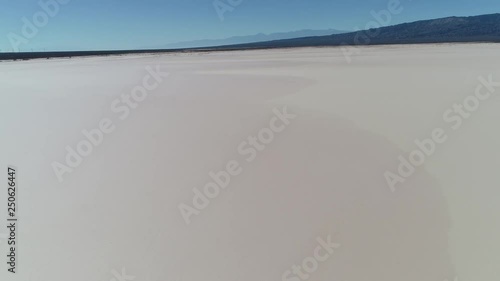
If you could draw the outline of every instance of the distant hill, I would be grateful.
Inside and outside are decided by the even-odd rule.
[[[209,47],[225,45],[242,44],[276,40],[289,39],[301,37],[321,36],[344,33],[346,32],[333,29],[319,30],[314,30],[306,29],[297,31],[289,32],[274,33],[268,34],[260,33],[255,35],[245,36],[237,36],[224,39],[212,39],[189,41],[170,44],[161,47],[169,49],[186,48],[190,48]]]
[[[305,37],[283,40],[277,40],[257,43],[233,45],[222,47],[231,49],[238,48],[267,48],[321,46],[358,45],[397,44],[428,43],[471,42],[500,42],[500,14],[493,14],[469,17],[452,17],[430,20],[426,20],[402,24],[364,31],[355,32],[326,36]]]
[[[40,52],[0,53],[0,60],[26,60],[38,58],[72,57],[89,56],[121,55],[132,54],[190,52],[239,50],[296,47],[315,47],[324,46],[357,45],[401,44],[434,43],[473,42],[493,42],[500,43],[500,14],[487,15],[468,17],[451,17],[439,19],[420,21],[379,28],[371,30],[322,36],[309,36],[290,39],[272,40],[254,43],[245,43],[229,44],[221,46],[203,47],[196,47],[177,49],[172,48],[168,49],[119,50],[111,51],[78,51],[56,52]],[[294,33],[282,33],[267,35],[255,35],[255,37],[245,39],[253,41],[265,38],[275,38],[281,36],[294,36],[313,33],[318,31],[305,30]],[[225,40],[242,40],[247,36],[243,36]],[[339,31],[327,30],[326,33]]]

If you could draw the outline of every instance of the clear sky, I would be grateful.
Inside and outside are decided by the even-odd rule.
[[[373,19],[370,12],[386,9],[389,0],[218,0],[224,3],[242,1],[241,4],[224,13],[224,21],[219,17],[212,0],[41,0],[41,2],[70,1],[66,4],[60,4],[57,11],[48,16],[47,24],[39,28],[30,39],[23,35],[24,17],[33,24],[33,17],[37,12],[44,11],[39,4],[39,0],[0,0],[1,7],[0,12],[0,49],[5,52],[13,50],[11,42],[14,34],[20,51],[61,50],[127,49],[162,47],[167,44],[182,41],[202,39],[216,39],[239,35],[292,31],[304,29],[326,29],[331,28],[350,31],[358,27],[364,27],[368,21]],[[400,0],[404,9],[402,13],[393,16],[391,24],[449,16],[465,16],[496,13],[500,13],[500,0]],[[38,18],[43,23],[43,15]]]

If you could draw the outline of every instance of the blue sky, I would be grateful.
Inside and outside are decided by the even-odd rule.
[[[368,21],[373,19],[369,12],[386,9],[389,0],[244,0],[231,11],[224,13],[224,20],[220,19],[213,4],[214,0],[65,0],[69,3],[59,5],[59,11],[52,16],[49,15],[47,24],[39,28],[32,38],[23,37],[23,16],[33,23],[33,15],[43,10],[38,1],[46,3],[58,0],[0,0],[0,50],[5,51],[13,50],[11,42],[14,34],[27,39],[21,42],[19,37],[15,37],[21,51],[60,50],[133,49],[139,48],[158,47],[175,42],[202,39],[216,39],[239,35],[292,31],[303,29],[326,29],[353,30],[357,27],[364,27]],[[404,12],[394,16],[390,24],[456,15],[464,16],[495,13],[500,13],[500,0],[400,0]],[[218,0],[226,3],[237,0]]]

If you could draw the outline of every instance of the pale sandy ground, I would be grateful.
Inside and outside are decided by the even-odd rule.
[[[4,261],[0,273],[0,280],[61,281],[107,281],[113,278],[112,270],[123,268],[138,281],[226,281],[243,280],[280,281],[284,272],[314,253],[316,238],[330,235],[342,246],[308,278],[313,281],[439,281],[448,280],[493,281],[500,276],[499,172],[500,166],[500,96],[491,97],[455,132],[443,121],[442,114],[455,103],[474,93],[480,76],[491,75],[500,81],[500,51],[499,44],[367,47],[348,64],[338,48],[255,51],[200,54],[164,55],[0,62],[0,123],[1,167],[16,165],[19,169],[19,230],[18,275],[7,274]],[[399,154],[406,155],[415,148],[414,140],[427,138],[437,126],[445,129],[449,137],[413,176],[393,194],[385,183],[384,171],[397,169]],[[222,170],[229,160],[238,160],[244,171],[186,227],[178,209],[179,203],[190,203],[194,186],[200,189],[210,181],[209,172]],[[81,130],[96,128],[102,118],[111,118],[117,129],[59,184],[50,164],[54,161],[64,162],[66,145],[75,146],[83,138]],[[171,75],[123,122],[109,108],[113,100],[142,82],[146,66],[159,65]],[[285,106],[298,117],[249,163],[236,147],[249,136],[268,126],[273,108]],[[0,217],[6,217],[6,189],[0,193]],[[7,250],[5,239],[0,244],[1,257],[5,257]]]

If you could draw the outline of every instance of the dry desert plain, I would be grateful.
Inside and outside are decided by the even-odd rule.
[[[500,277],[500,227],[498,197],[500,193],[500,86],[500,47],[495,44],[444,44],[438,45],[377,46],[361,47],[348,64],[340,48],[314,48],[60,59],[0,63],[0,122],[1,166],[14,165],[18,168],[18,227],[17,275],[9,274],[2,266],[0,280],[61,281],[115,280],[244,281],[256,280],[433,281],[456,280],[492,281]],[[7,253],[7,229],[2,226],[0,241],[1,254]],[[0,193],[0,202],[8,202],[6,192]],[[0,217],[8,216],[2,203]]]

